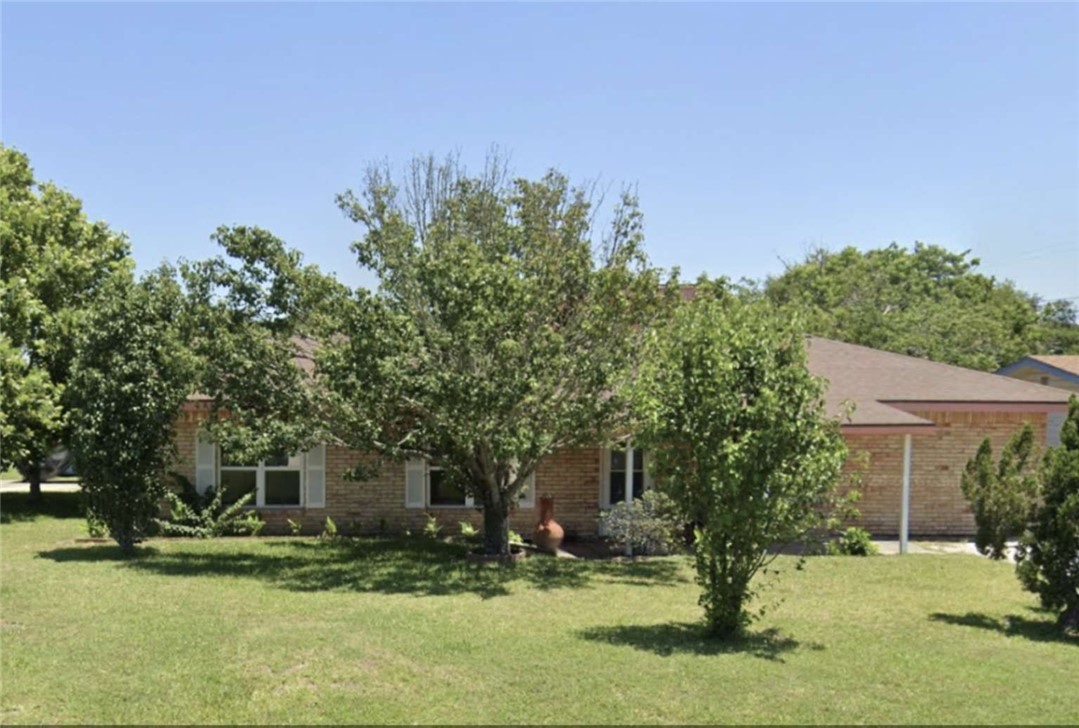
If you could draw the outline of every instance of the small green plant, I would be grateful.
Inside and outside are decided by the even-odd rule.
[[[101,519],[91,510],[87,508],[86,513],[86,526],[87,532],[90,538],[107,538],[109,533],[107,524]]]
[[[442,528],[434,515],[428,513],[426,516],[426,521],[423,527],[422,533],[425,538],[434,540],[439,538]]]
[[[864,556],[876,555],[880,551],[867,530],[857,527],[849,527],[843,531],[839,538],[829,543],[827,550],[829,555]]]
[[[465,539],[475,539],[479,534],[478,529],[469,522],[460,520],[459,525],[460,536]]]
[[[668,554],[678,551],[681,545],[683,526],[674,503],[669,496],[657,490],[647,490],[640,499],[635,499],[630,503],[620,502],[600,516],[601,528],[606,540],[614,544],[631,546],[634,552],[640,554]]]
[[[290,532],[292,536],[297,537],[302,534],[303,526],[301,522],[288,518],[287,522]]]
[[[188,478],[173,472],[172,477],[180,488],[180,492],[169,491],[166,496],[170,506],[170,518],[154,520],[163,535],[198,538],[257,535],[265,524],[255,512],[243,510],[254,494],[248,493],[229,506],[224,503],[225,488],[208,488],[206,492],[200,494]]]
[[[519,546],[524,544],[524,540],[522,536],[517,532],[511,529],[510,529],[508,533],[508,540],[511,545],[515,545]]]
[[[321,539],[326,540],[333,540],[337,539],[339,535],[337,526],[331,517],[327,516],[325,520],[324,528],[320,536]]]

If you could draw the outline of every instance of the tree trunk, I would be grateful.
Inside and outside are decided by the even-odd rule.
[[[33,467],[27,469],[27,481],[29,485],[29,501],[35,503],[42,501],[41,480],[40,467]]]
[[[510,555],[508,512],[503,499],[488,494],[484,500],[484,553],[488,555],[501,555],[506,556]]]
[[[1063,631],[1068,632],[1072,631],[1079,632],[1079,603],[1076,603],[1065,609],[1058,619],[1058,625]]]

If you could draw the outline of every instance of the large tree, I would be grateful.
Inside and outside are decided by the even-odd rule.
[[[130,268],[126,238],[111,231],[104,222],[89,222],[78,199],[50,183],[36,183],[27,156],[0,144],[0,238],[3,248],[0,258],[0,373],[3,384],[3,405],[0,409],[0,429],[4,443],[0,451],[0,468],[15,466],[28,477],[32,498],[40,498],[40,464],[56,448],[66,443],[69,433],[61,400],[75,352],[75,341],[85,325],[87,313],[104,282],[114,273]]]
[[[110,535],[126,553],[147,535],[165,494],[163,476],[174,456],[174,427],[177,413],[193,383],[192,359],[184,343],[183,294],[173,272],[165,267],[136,283],[129,275],[114,275],[98,297],[79,337],[79,352],[75,359],[65,397],[72,423],[72,444],[90,513],[106,525]]]
[[[767,279],[763,290],[769,300],[802,312],[811,333],[895,352],[978,369],[992,371],[1032,353],[1072,353],[1079,341],[1073,308],[1065,302],[1042,302],[1011,284],[978,272],[979,260],[964,252],[953,252],[939,246],[916,243],[909,249],[893,244],[884,248],[863,251],[850,247],[839,251],[815,250],[800,263],[789,266],[783,274]]]
[[[305,265],[301,254],[267,231],[253,226],[220,227],[212,236],[224,253],[206,260],[181,262],[181,274],[187,293],[185,301],[189,346],[197,362],[196,390],[211,401],[206,433],[234,456],[254,462],[282,450],[297,452],[319,442],[332,441],[326,410],[319,408],[325,399],[313,376],[313,351],[320,340],[334,336],[340,323],[339,307],[346,299],[347,289],[313,265]]]
[[[694,298],[681,306],[671,326],[654,332],[635,387],[639,425],[634,440],[649,450],[651,471],[660,487],[674,499],[686,520],[696,525],[695,557],[707,627],[712,635],[723,638],[739,632],[748,620],[747,604],[754,594],[753,579],[780,551],[775,547],[803,539],[826,524],[832,513],[847,449],[840,434],[838,420],[827,418],[823,409],[824,382],[808,372],[804,336],[797,319],[762,302],[747,303],[731,296],[725,286],[700,282]]]
[[[625,386],[641,358],[644,337],[673,291],[663,289],[660,272],[649,264],[643,250],[641,216],[634,198],[627,193],[616,206],[608,232],[596,240],[590,196],[553,170],[537,180],[509,179],[504,166],[494,159],[479,176],[470,176],[455,162],[420,159],[400,185],[386,168],[371,168],[361,193],[346,192],[338,199],[343,212],[366,229],[364,237],[353,246],[360,264],[373,270],[380,282],[377,291],[356,290],[339,336],[325,343],[319,370],[336,408],[332,420],[340,442],[390,458],[421,457],[440,464],[445,475],[483,507],[485,550],[492,555],[509,553],[508,518],[528,478],[542,458],[558,449],[604,442],[628,420]]]

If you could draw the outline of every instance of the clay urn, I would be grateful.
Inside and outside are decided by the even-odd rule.
[[[554,498],[549,495],[545,495],[540,498],[540,518],[534,530],[533,541],[538,548],[552,554],[556,554],[564,538],[564,531],[561,525],[556,522],[553,517],[554,507]]]

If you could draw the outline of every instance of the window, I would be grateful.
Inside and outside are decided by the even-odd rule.
[[[247,493],[254,493],[255,497],[249,504],[261,507],[288,506],[302,506],[302,488],[303,456],[280,453],[258,463],[233,462],[225,452],[221,453],[219,481],[226,490],[224,500],[229,503],[233,503]]]
[[[1040,379],[1040,384],[1048,386],[1050,380],[1048,376],[1041,376]]]
[[[428,469],[428,501],[431,506],[463,507],[469,504],[464,490],[449,481],[445,476],[445,472],[441,467],[431,466]]]
[[[405,472],[405,505],[409,508],[462,508],[481,507],[457,485],[450,482],[445,476],[445,471],[439,465],[432,465],[423,460],[414,459],[406,461]],[[534,508],[534,474],[529,476],[521,493],[518,508]]]
[[[640,498],[645,490],[651,487],[651,480],[647,473],[645,465],[647,457],[645,451],[633,448],[630,442],[603,452],[601,491],[601,506],[607,508],[617,503],[626,501],[629,494],[633,499]]]

